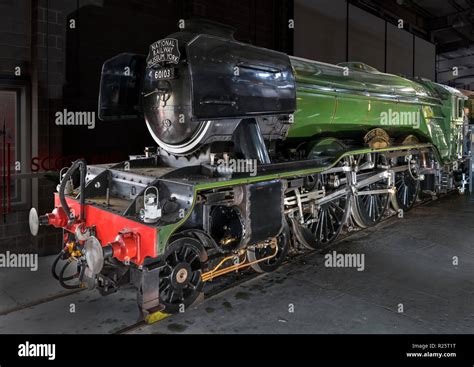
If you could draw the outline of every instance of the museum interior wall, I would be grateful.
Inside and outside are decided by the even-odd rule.
[[[321,0],[316,2],[309,0],[295,0],[295,11],[294,52],[295,56],[331,63],[337,63],[347,61],[357,61],[365,63],[381,71],[405,76],[410,78],[416,76],[435,80],[435,45],[402,29],[352,5],[347,6],[345,2],[337,2],[329,0]]]

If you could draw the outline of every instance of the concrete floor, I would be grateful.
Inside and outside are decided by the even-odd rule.
[[[50,270],[54,257],[48,257],[40,258],[38,271],[34,272],[24,269],[0,269],[0,334],[33,334],[44,333],[48,334],[61,333],[71,334],[90,333],[112,333],[136,322],[138,317],[138,312],[136,304],[136,295],[133,289],[124,289],[122,293],[117,293],[107,297],[102,297],[98,292],[83,290],[78,292],[63,289],[52,276]]]
[[[365,254],[365,271],[358,271],[354,268],[330,268],[325,266],[324,253],[314,253],[294,259],[273,273],[263,275],[214,296],[191,308],[184,314],[173,316],[158,323],[137,328],[133,333],[399,333],[474,333],[474,201],[468,196],[453,195],[417,208],[406,214],[404,219],[390,219],[375,227],[353,235],[328,249],[343,254]],[[16,280],[4,273],[9,269],[0,269],[0,333],[111,333],[134,323],[137,317],[134,291],[128,290],[103,298],[96,292],[83,291],[72,295],[64,295],[47,275],[35,275],[34,281],[25,282],[28,272]],[[48,302],[14,311],[42,296],[44,288],[50,296],[60,295]],[[71,304],[76,305],[76,313],[70,314],[69,308]],[[459,259],[458,265],[453,265],[454,255]],[[39,270],[47,269],[46,259],[42,259],[45,263]]]

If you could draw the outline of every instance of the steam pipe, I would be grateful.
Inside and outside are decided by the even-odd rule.
[[[62,208],[66,214],[68,218],[68,223],[71,224],[73,220],[70,208],[67,203],[64,193],[67,182],[78,168],[80,169],[80,206],[81,210],[80,215],[80,219],[84,221],[85,219],[85,194],[84,196],[85,188],[86,164],[85,160],[80,159],[75,161],[68,170],[62,179],[59,189],[59,197]]]
[[[80,166],[80,219],[85,222],[85,188],[86,168],[87,166],[85,160],[82,160]]]
[[[233,140],[237,150],[247,159],[257,159],[260,164],[269,164],[271,161],[266,147],[265,142],[258,124],[254,119],[244,119],[239,124],[233,134]]]

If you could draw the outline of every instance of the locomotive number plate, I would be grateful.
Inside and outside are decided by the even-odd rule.
[[[175,73],[175,69],[173,68],[160,68],[160,69],[152,71],[152,76],[157,80],[167,80],[174,79],[176,75]]]

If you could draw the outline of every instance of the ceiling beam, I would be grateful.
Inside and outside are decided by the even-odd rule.
[[[416,3],[415,1],[411,0],[405,0],[404,2],[408,7],[412,8],[412,9],[415,13],[423,18],[433,18],[434,16],[433,14],[421,6]]]
[[[456,0],[448,0],[449,4],[455,8],[455,10],[459,11],[463,11],[464,9],[461,5],[456,2]]]
[[[456,51],[463,48],[468,48],[474,45],[474,41],[466,40],[462,39],[464,40],[460,40],[448,43],[438,44],[437,47],[437,53],[440,54]]]
[[[453,71],[449,71],[438,73],[438,77],[437,78],[438,82],[443,83],[450,81],[458,81],[459,79],[459,82],[464,83],[464,78],[473,77],[474,77],[474,67],[471,68],[463,69],[458,70],[458,75],[453,75]]]
[[[470,33],[471,29],[469,29],[467,33],[462,32],[461,30],[466,28],[468,27],[464,26],[460,28],[456,27],[453,27],[452,29],[460,38],[464,40],[472,41],[474,40],[470,37]]]
[[[471,14],[473,10],[471,9],[465,9],[467,10],[458,11],[445,16],[435,18],[427,20],[427,26],[431,32],[436,32],[444,30],[452,27],[455,20],[460,17],[462,18]]]
[[[398,19],[403,19],[405,22],[405,30],[422,38],[431,42],[432,41],[429,32],[425,29],[424,22],[425,18],[421,17],[410,8],[400,6],[395,2],[388,2],[385,0],[347,0],[350,4],[375,15],[397,26]]]
[[[465,65],[474,65],[474,55],[470,55],[468,56],[464,56],[451,59],[442,60],[438,61],[438,70],[452,69],[453,67],[457,67]]]
[[[473,90],[474,84],[474,77],[469,77],[471,78],[466,78],[462,80],[456,81],[453,83],[456,87],[463,88],[463,90],[466,86],[470,86],[471,90]]]

